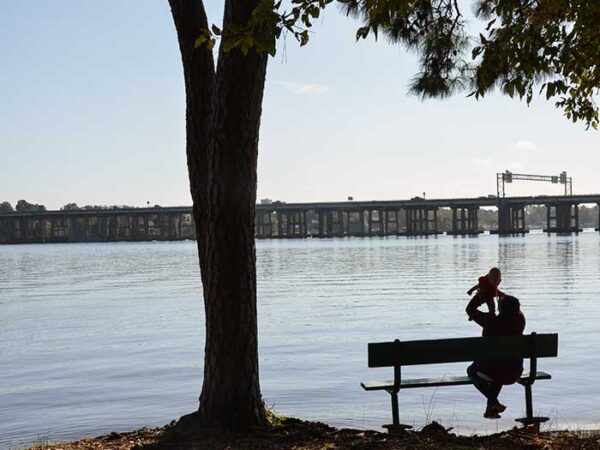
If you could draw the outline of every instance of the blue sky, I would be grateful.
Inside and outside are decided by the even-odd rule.
[[[478,102],[461,94],[446,101],[423,101],[407,94],[407,85],[416,67],[414,57],[401,47],[371,40],[355,43],[356,24],[331,7],[315,27],[309,46],[300,49],[292,37],[280,42],[277,56],[269,61],[260,140],[258,196],[289,201],[343,200],[349,195],[361,200],[407,198],[426,192],[428,197],[477,196],[495,193],[495,172],[507,169],[522,173],[557,174],[565,169],[574,178],[574,193],[600,192],[596,167],[600,166],[600,134],[566,120],[552,104],[538,98],[531,106],[495,94]],[[81,204],[182,205],[190,203],[185,156],[183,80],[175,32],[166,0],[114,1],[33,0],[21,1],[0,0],[0,165],[0,200],[15,202],[22,198],[56,208],[73,201]],[[545,194],[562,192],[559,186],[522,183],[509,186],[508,194]],[[211,20],[220,23],[222,1],[206,1]]]

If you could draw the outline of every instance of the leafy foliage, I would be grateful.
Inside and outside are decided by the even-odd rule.
[[[424,97],[445,97],[464,89],[477,99],[497,88],[511,97],[517,96],[530,104],[537,90],[555,103],[572,122],[582,121],[589,127],[598,128],[599,110],[595,100],[600,92],[600,0],[473,0],[477,17],[486,23],[484,32],[474,39],[466,34],[465,23],[457,0],[335,0],[344,14],[359,20],[361,24],[356,33],[357,40],[373,35],[377,39],[381,34],[392,42],[402,44],[419,55],[420,67],[410,86],[411,92]],[[294,36],[302,47],[308,43],[313,23],[334,0],[289,0],[289,10],[282,10],[282,0],[261,0],[247,24],[234,24],[223,30],[214,25],[203,32],[196,41],[196,47],[206,45],[212,49],[218,37],[222,39],[220,51],[229,51],[237,47],[246,55],[250,49],[275,56],[277,40],[285,33]]]
[[[63,211],[73,211],[79,210],[83,209],[81,208],[76,204],[78,203],[71,202],[73,203],[68,203],[61,207],[60,209]]]
[[[341,0],[345,13],[362,21],[363,25],[357,32],[357,39],[363,39],[372,34],[377,38],[381,32],[392,42],[400,43],[419,54],[420,69],[411,84],[411,91],[423,97],[446,97],[464,86],[463,71],[465,64],[463,56],[468,40],[464,30],[464,20],[455,0],[384,0],[380,1],[362,0]]]
[[[309,40],[309,30],[314,20],[318,18],[322,9],[333,2],[333,0],[291,0],[291,9],[287,11],[281,11],[282,0],[261,0],[253,12],[249,21],[244,24],[233,24],[222,30],[214,24],[210,30],[203,30],[195,43],[195,48],[205,45],[211,50],[214,46],[218,37],[222,39],[220,50],[226,52],[238,47],[246,55],[251,48],[262,54],[266,53],[272,56],[276,55],[276,44],[283,32],[290,32],[302,46],[307,44]]]
[[[6,201],[2,201],[4,202],[0,202],[0,213],[7,213],[12,212],[14,211],[12,206],[10,202]]]
[[[563,109],[566,116],[575,122],[581,120],[594,128],[598,127],[598,107],[593,99],[600,92],[600,2],[596,0],[481,0],[477,6],[477,16],[488,21],[487,36],[480,35],[480,44],[473,49],[473,57],[477,58],[481,54],[474,77],[475,96],[482,96],[495,85],[511,97],[517,95],[529,103],[533,97],[535,86],[541,84],[540,93],[544,92],[547,99],[555,98],[556,106]]]
[[[19,200],[16,205],[15,210],[18,212],[31,212],[46,211],[46,207],[43,205],[30,203],[25,200]]]

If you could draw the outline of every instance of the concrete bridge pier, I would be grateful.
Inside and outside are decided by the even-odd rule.
[[[345,235],[345,229],[344,218],[345,214],[343,210],[334,210],[330,212],[331,224],[331,236],[341,237]]]
[[[276,223],[275,218],[276,220],[276,214],[275,214],[271,212],[268,215],[268,233],[270,238],[274,237],[275,235]]]
[[[330,211],[323,210],[319,210],[317,215],[318,219],[318,237],[327,237],[331,236],[331,232],[332,228],[331,225],[332,220],[332,216]]]
[[[385,235],[396,235],[399,233],[398,220],[398,210],[385,210],[384,224],[385,230]]]
[[[32,236],[31,228],[32,222],[32,220],[26,218],[19,221],[20,234],[21,242],[31,242]]]
[[[295,230],[294,215],[295,213],[293,211],[286,213],[286,236],[289,237],[294,237],[294,228]]]
[[[307,237],[309,233],[308,226],[306,210],[299,211],[299,216],[300,228],[300,233],[303,238]]]
[[[598,206],[599,216],[599,220],[598,227],[594,229],[597,231],[600,231],[600,203],[598,203],[597,206]]]
[[[169,217],[167,214],[161,213],[157,215],[158,231],[160,240],[169,240],[171,236],[171,233]]]
[[[14,241],[15,239],[14,233],[15,229],[14,225],[14,221],[7,219],[0,219],[0,243],[9,243]]]
[[[306,237],[310,235],[310,222],[308,218],[307,210],[303,210],[301,213],[302,224],[303,228],[303,237]]]
[[[365,235],[370,236],[373,234],[373,211],[369,209],[366,214],[367,222],[366,231]]]
[[[358,217],[358,230],[356,233],[357,236],[365,236],[365,210],[361,209],[357,211]]]
[[[318,229],[317,236],[319,237],[323,237],[325,236],[324,219],[324,214],[322,211],[318,211],[317,214]]]
[[[81,242],[85,241],[83,233],[81,232],[80,221],[80,217],[76,216],[68,218],[67,228],[68,240],[70,242]]]
[[[174,231],[176,235],[177,239],[183,239],[182,233],[183,221],[183,214],[177,214],[174,218]]]
[[[110,241],[118,241],[122,239],[119,239],[119,216],[114,216],[116,217],[111,217],[107,218],[107,240]]]
[[[525,220],[525,204],[507,204],[505,201],[498,205],[498,230],[491,231],[491,234],[507,235],[530,233],[526,227]]]
[[[552,233],[577,233],[583,231],[579,227],[578,204],[560,202],[562,203],[546,204],[547,212],[547,227],[543,232]]]
[[[367,229],[365,235],[372,236],[376,235],[383,236],[385,233],[385,211],[382,209],[368,209],[367,212]]]
[[[16,219],[18,220],[15,220],[14,228],[15,238],[15,243],[19,243],[22,242],[22,224],[23,220]]]
[[[333,233],[333,212],[329,209],[325,215],[326,219],[326,236],[328,237],[332,237]]]
[[[345,211],[346,219],[345,231],[345,235],[350,236],[355,236],[359,235],[360,231],[360,212],[356,210],[349,209]]]
[[[173,238],[174,240],[178,240],[182,239],[181,234],[181,214],[171,214],[170,217],[170,235],[174,237]]]
[[[16,226],[17,222],[8,218],[0,219],[0,243],[4,243],[6,244],[11,243],[16,241]]]
[[[117,240],[130,240],[132,235],[132,218],[127,215],[121,215],[117,217]]]
[[[255,227],[256,229],[255,234],[258,239],[271,238],[271,230],[270,213],[257,212],[255,216]]]
[[[282,212],[278,214],[279,238],[280,237],[289,237],[288,233],[289,227],[289,220],[290,220],[288,212]]]
[[[380,211],[376,210],[369,209],[367,212],[367,226],[366,235],[371,236],[379,234],[380,222]]]
[[[374,235],[383,236],[385,232],[384,219],[384,212],[381,208],[377,210],[371,210],[371,223],[372,227],[371,234]]]
[[[140,219],[142,218],[136,215],[133,215],[130,219],[130,239],[135,241],[140,239],[141,234],[140,231]]]
[[[306,237],[307,234],[306,217],[305,211],[301,210],[295,210],[287,214],[287,236],[292,237],[299,238]]]
[[[437,215],[438,209],[437,207],[410,207],[406,209],[406,231],[404,234],[408,236],[423,236],[440,234],[438,227]]]
[[[450,235],[477,235],[483,232],[483,231],[479,229],[478,222],[478,206],[452,206],[452,229],[447,233]]]
[[[108,241],[109,239],[109,226],[108,219],[106,216],[102,216],[98,218],[98,236],[99,240],[104,241]]]
[[[36,241],[44,243],[48,240],[48,220],[44,218],[40,220],[39,220],[34,223],[35,225],[35,229],[34,227]]]
[[[379,212],[379,234],[380,236],[384,236],[388,234],[387,224],[388,222],[388,211],[384,209],[380,209]]]

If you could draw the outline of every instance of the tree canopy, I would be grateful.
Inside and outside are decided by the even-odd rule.
[[[25,200],[22,199],[17,202],[15,209],[18,212],[33,212],[46,211],[46,207],[43,205],[30,203]]]
[[[260,0],[247,24],[233,26],[224,31],[215,25],[202,31],[195,46],[206,45],[211,48],[220,37],[223,52],[238,47],[246,54],[252,47],[259,52],[275,55],[277,39],[284,33],[293,35],[302,46],[308,43],[311,27],[323,9],[334,3],[347,15],[362,22],[356,33],[357,39],[383,36],[392,42],[404,45],[419,55],[419,69],[410,86],[412,92],[423,97],[445,97],[461,90],[478,99],[496,89],[512,97],[518,97],[529,104],[536,95],[542,95],[564,111],[565,116],[575,122],[580,121],[594,128],[598,128],[599,112],[596,100],[600,86],[600,2],[593,0],[472,0],[475,17],[481,21],[482,32],[475,36],[468,36],[466,20],[457,0],[292,0],[286,11],[279,0]]]
[[[2,201],[4,202],[0,202],[0,213],[5,213],[12,212],[14,211],[12,206],[10,202],[6,201]]]

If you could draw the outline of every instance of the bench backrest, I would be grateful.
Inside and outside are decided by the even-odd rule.
[[[527,358],[556,357],[558,345],[558,334],[539,334],[533,333],[529,335],[493,337],[479,337],[410,341],[397,341],[368,344],[368,367],[380,367],[417,365],[462,362],[478,360],[501,360]]]

